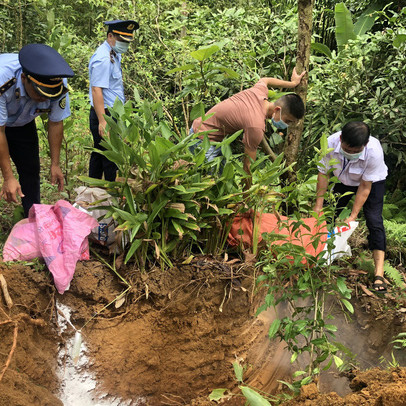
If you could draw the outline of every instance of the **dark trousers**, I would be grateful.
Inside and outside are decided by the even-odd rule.
[[[381,181],[372,183],[371,191],[366,201],[363,206],[363,210],[369,232],[368,241],[370,250],[379,250],[386,251],[386,236],[384,227],[382,214],[385,188],[385,180]],[[341,195],[347,192],[351,192],[356,193],[359,187],[355,186],[347,186],[341,183],[334,184],[334,192]],[[346,207],[353,195],[349,195],[345,196],[341,196],[338,201],[336,215],[338,216],[342,209]]]
[[[104,173],[104,179],[108,181],[113,181],[116,179],[117,169],[116,163],[112,162],[102,155],[96,152],[92,152],[91,154],[89,166],[89,177],[100,179],[102,179]],[[94,147],[101,150],[105,150],[105,148],[99,145],[102,140],[99,134],[98,128],[99,122],[97,115],[93,107],[91,107],[89,119],[90,130],[92,134],[94,143]],[[104,114],[110,115],[109,111],[106,109]]]
[[[22,200],[25,216],[28,217],[28,212],[32,205],[40,203],[40,170],[39,147],[38,136],[35,123],[35,119],[29,123],[20,127],[6,127],[5,130],[10,156],[16,167],[22,191],[25,196]]]

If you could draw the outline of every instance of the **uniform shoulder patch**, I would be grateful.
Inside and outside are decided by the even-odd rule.
[[[62,98],[59,102],[59,106],[61,109],[65,109],[66,105],[66,97]]]
[[[0,89],[0,96],[6,92],[9,89],[17,82],[17,79],[14,77],[8,81],[1,86]]]

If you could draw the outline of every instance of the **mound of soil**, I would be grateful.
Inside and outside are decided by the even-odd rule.
[[[54,294],[55,290],[50,275],[45,271],[39,271],[19,265],[7,266],[0,264],[0,272],[6,279],[10,295],[14,303],[12,309],[7,309],[0,293],[0,401],[0,405],[24,406],[31,405],[61,406],[62,402],[54,395],[59,386],[58,380],[55,373],[58,347],[60,341],[56,335],[51,320]],[[2,380],[1,377],[5,370]]]
[[[365,372],[358,371],[353,379],[351,380],[350,387],[354,392],[342,398],[335,393],[324,394],[320,394],[315,384],[308,385],[302,388],[301,396],[293,401],[287,402],[286,405],[291,406],[309,405],[316,406],[367,406],[371,405],[382,406],[402,406],[406,405],[406,368],[395,368],[388,370],[382,370],[378,368],[374,368]]]
[[[79,263],[69,291],[62,296],[55,292],[50,274],[46,271],[19,265],[7,266],[0,263],[0,272],[5,277],[14,306],[8,310],[0,292],[0,405],[63,405],[58,398],[59,381],[56,375],[58,351],[75,332],[69,327],[62,335],[56,331],[57,319],[63,316],[55,310],[55,299],[71,309],[71,322],[79,329],[86,325],[82,331],[88,351],[89,367],[95,374],[99,384],[97,391],[123,400],[126,405],[209,405],[208,395],[215,388],[227,388],[233,393],[239,393],[231,362],[237,360],[248,366],[244,376],[246,382],[266,392],[273,393],[282,391],[278,380],[286,380],[291,373],[290,356],[284,349],[284,343],[270,343],[267,332],[275,316],[272,310],[255,315],[259,297],[254,295],[254,269],[235,260],[227,262],[202,257],[168,270],[154,269],[144,274],[135,269],[123,269],[119,271],[131,286],[123,300],[110,303],[128,288],[108,267],[97,261]],[[351,387],[354,393],[341,397],[333,393],[320,395],[314,384],[304,388],[301,396],[288,405],[405,405],[406,370],[399,368],[390,371],[375,369],[358,373],[352,380]],[[225,404],[242,406],[245,400],[240,397],[234,397]]]

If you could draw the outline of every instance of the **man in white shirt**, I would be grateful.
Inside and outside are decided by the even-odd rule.
[[[375,281],[372,287],[379,292],[386,292],[386,285],[383,277],[384,271],[384,262],[386,246],[386,238],[382,215],[383,203],[385,188],[385,181],[388,171],[384,161],[383,151],[379,141],[370,135],[370,130],[367,124],[355,121],[347,123],[340,132],[335,133],[328,138],[328,147],[334,149],[321,160],[319,167],[316,202],[314,210],[319,213],[323,208],[324,195],[328,187],[329,177],[329,170],[333,169],[333,173],[340,182],[334,185],[334,192],[342,195],[347,192],[354,192],[355,198],[351,213],[345,222],[355,221],[361,209],[363,209],[369,233],[368,239],[370,248],[373,252],[375,267]],[[337,216],[349,202],[353,195],[340,196],[337,206]]]

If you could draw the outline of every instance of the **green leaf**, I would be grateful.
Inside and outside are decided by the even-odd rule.
[[[321,149],[322,154],[325,155],[327,154],[328,144],[328,142],[326,134],[323,134],[320,141]]]
[[[267,310],[268,307],[267,304],[263,304],[256,310],[255,317],[256,317],[263,311]]]
[[[339,368],[343,365],[343,360],[337,356],[335,355],[333,355],[333,357],[336,367]]]
[[[209,396],[209,400],[212,401],[218,401],[223,399],[224,398],[224,394],[227,390],[228,389],[220,388],[218,389],[214,389]]]
[[[332,55],[331,51],[329,47],[323,44],[319,43],[313,43],[315,42],[311,43],[311,49],[318,52],[323,54],[329,58],[330,60],[332,56]]]
[[[342,277],[338,277],[337,280],[337,286],[341,294],[345,296],[346,292],[347,294],[348,289],[345,283],[345,279]]]
[[[141,103],[141,98],[139,94],[138,90],[135,86],[133,89],[133,93],[134,99],[137,103]]]
[[[91,177],[83,176],[79,176],[78,179],[83,182],[89,184],[89,185],[104,188],[112,188],[116,186],[120,186],[121,185],[117,182],[112,182],[101,179],[89,178]]]
[[[330,358],[330,359],[326,366],[322,368],[323,371],[327,371],[331,366],[333,361],[333,358]]]
[[[233,366],[235,375],[238,382],[243,382],[243,367],[237,362],[233,362]]]
[[[155,201],[152,206],[153,210],[149,217],[148,218],[147,222],[149,225],[152,224],[153,221],[157,215],[162,209],[169,201],[169,199],[163,199],[163,200],[159,202]]]
[[[354,30],[354,26],[352,21],[352,17],[351,13],[347,8],[344,3],[338,3],[335,7],[335,15],[336,29],[335,31],[337,44],[340,51],[348,42],[348,40],[357,38]]]
[[[55,25],[55,15],[53,10],[52,9],[47,12],[47,18],[48,30],[51,30]]]
[[[169,75],[176,72],[190,70],[194,68],[196,66],[193,64],[188,64],[177,67],[168,71],[166,74]]]
[[[304,371],[298,371],[294,372],[292,376],[294,377],[292,378],[295,378],[302,375],[306,374],[306,372]]]
[[[100,151],[99,153],[103,155],[111,161],[119,165],[124,165],[125,161],[125,160],[122,154],[119,153],[114,151]]]
[[[358,19],[354,26],[354,31],[357,36],[359,35],[363,35],[364,34],[371,29],[374,24],[377,17],[376,16],[375,12],[381,9],[379,3],[376,3],[371,5],[368,9],[364,11]]]
[[[131,223],[136,224],[137,222],[137,218],[135,214],[134,215],[124,210],[119,209],[116,207],[112,207],[112,211],[113,209],[115,213],[117,213],[120,218]],[[115,216],[114,218],[116,218]]]
[[[179,238],[182,239],[184,234],[184,230],[183,229],[175,220],[171,219],[171,222],[175,229],[178,234]]]
[[[123,102],[118,98],[116,98],[112,109],[110,107],[110,111],[118,113],[121,116],[125,114],[125,111]]]
[[[312,376],[308,376],[301,380],[301,385],[304,386],[310,383],[312,380],[313,379]]]
[[[230,136],[228,136],[222,141],[221,142],[218,146],[224,147],[223,146],[229,145],[244,131],[242,130],[238,130],[237,132]]]
[[[149,188],[145,191],[145,195],[146,195],[156,188],[158,185],[159,184],[152,184],[152,185],[148,187]]]
[[[294,94],[294,92],[284,92],[272,90],[268,90],[268,100],[270,101],[274,101],[282,97],[283,96],[290,94]]]
[[[291,357],[290,362],[290,363],[294,363],[298,357],[299,353],[298,352],[294,352]]]
[[[217,69],[227,74],[228,77],[235,79],[239,78],[239,77],[238,73],[231,69],[223,66],[216,66]]]
[[[325,339],[327,338],[322,337],[321,338],[317,338],[311,341],[311,345],[312,344],[316,346],[319,346],[325,344],[327,340]]]
[[[179,223],[183,228],[187,228],[191,230],[198,231],[200,232],[200,228],[196,222],[191,221],[187,221],[179,220]]]
[[[270,402],[268,401],[258,393],[252,389],[244,386],[240,386],[239,388],[240,388],[243,394],[247,400],[249,405],[252,406],[271,406]]]
[[[165,121],[161,121],[160,126],[161,131],[162,135],[164,138],[169,140],[172,135],[172,133],[168,125]]]
[[[135,215],[136,213],[135,205],[134,201],[133,196],[129,187],[128,183],[126,183],[124,187],[124,195],[126,199],[126,202],[129,208],[132,215]]]
[[[399,48],[401,44],[405,42],[406,40],[406,34],[397,34],[393,42],[393,46],[397,48]]]
[[[191,111],[190,116],[190,120],[192,120],[192,121],[200,117],[204,117],[205,113],[205,108],[203,103],[201,102],[197,103],[199,104],[194,105]]]
[[[354,313],[354,310],[352,305],[349,301],[345,299],[341,299],[341,301],[350,313]]]
[[[193,58],[199,61],[203,61],[205,60],[218,51],[219,51],[220,47],[216,45],[211,45],[211,46],[203,48],[201,48],[197,50],[192,52],[191,55]]]
[[[175,218],[187,221],[188,220],[188,216],[185,214],[176,209],[170,208],[171,209],[166,209],[164,215],[165,218]]]
[[[126,256],[125,260],[125,264],[129,261],[137,249],[141,246],[142,242],[141,238],[136,240],[135,239],[131,246]]]
[[[274,320],[269,329],[268,334],[271,339],[274,338],[274,337],[278,331],[281,323],[281,320],[277,319],[275,320]]]

